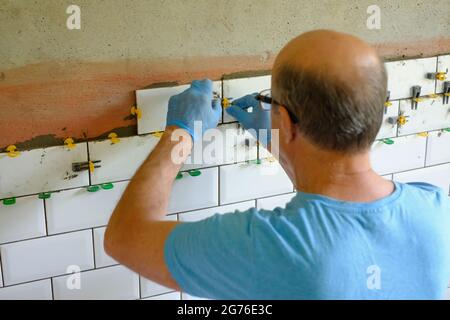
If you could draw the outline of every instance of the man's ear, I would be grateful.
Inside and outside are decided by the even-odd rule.
[[[287,110],[284,106],[279,106],[279,109],[280,127],[282,127],[285,134],[284,137],[286,143],[288,143],[295,139],[296,133],[295,125],[292,121]]]

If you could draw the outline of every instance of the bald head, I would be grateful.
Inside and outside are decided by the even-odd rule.
[[[375,138],[381,124],[383,113],[383,105],[386,98],[386,85],[387,81],[384,66],[374,48],[354,36],[327,30],[318,30],[305,33],[291,40],[281,51],[275,61],[272,74],[272,93],[275,99],[296,115],[299,120],[299,129],[315,143],[325,148],[341,151],[357,151],[367,149]]]
[[[301,70],[326,73],[329,78],[344,82],[351,82],[363,80],[367,75],[363,72],[370,68],[379,69],[381,64],[377,52],[371,46],[357,38],[347,34],[326,30],[318,30],[305,33],[291,40],[281,51],[277,57],[274,66],[274,76],[276,79],[276,71],[283,66],[289,66]]]

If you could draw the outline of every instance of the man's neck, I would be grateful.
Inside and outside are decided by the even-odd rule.
[[[340,200],[356,202],[371,202],[385,197],[391,194],[394,190],[394,186],[392,182],[381,177],[372,170],[370,163],[369,152],[350,156],[346,155],[323,152],[316,153],[303,153],[303,156],[296,160],[295,171],[295,182],[297,190],[308,193],[319,194]],[[310,157],[304,155],[310,154]]]

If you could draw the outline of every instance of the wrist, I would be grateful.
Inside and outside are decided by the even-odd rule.
[[[192,139],[194,139],[194,131],[192,128],[192,126],[190,126],[184,122],[179,120],[171,120],[166,123],[166,128],[169,127],[174,127],[180,129],[182,129],[186,131],[191,135]]]
[[[168,126],[167,126],[164,132],[163,139],[167,139],[171,145],[176,146],[180,149],[185,150],[185,153],[190,153],[191,150],[193,146],[193,139],[191,134],[185,129],[176,125],[170,125]]]
[[[164,162],[168,161],[175,165],[180,167],[189,156],[191,152],[193,145],[193,141],[191,135],[185,130],[173,125],[171,125],[166,127],[163,135],[157,145],[152,152],[152,154],[164,154]],[[178,173],[179,168],[175,169]]]

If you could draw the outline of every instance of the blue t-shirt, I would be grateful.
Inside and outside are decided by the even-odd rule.
[[[180,224],[173,229],[165,243],[165,261],[172,275],[184,292],[196,296],[217,299],[442,299],[450,277],[450,200],[443,190],[426,183],[410,183],[406,184],[395,182],[395,191],[387,197],[368,203],[346,202],[319,195],[298,192],[285,208],[277,208],[273,211],[252,209],[222,215],[218,214],[204,220]]]

